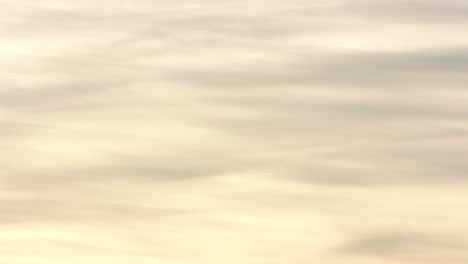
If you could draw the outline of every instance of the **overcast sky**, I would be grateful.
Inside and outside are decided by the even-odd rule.
[[[0,0],[0,264],[441,264],[468,264],[468,1],[462,0],[213,0]]]

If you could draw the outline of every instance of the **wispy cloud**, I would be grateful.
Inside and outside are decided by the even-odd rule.
[[[4,14],[0,19],[2,38],[0,48],[0,185],[0,260],[13,264],[46,263],[135,264],[158,263],[167,264],[230,263],[243,264],[324,263],[349,264],[466,263],[468,167],[467,74],[468,66],[466,4],[462,1],[364,1],[360,0],[304,1],[251,0],[137,1],[0,1]]]

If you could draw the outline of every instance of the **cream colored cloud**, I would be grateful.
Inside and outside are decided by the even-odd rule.
[[[0,1],[4,14],[0,19],[2,38],[0,45],[0,172],[0,263],[143,264],[234,263],[238,264],[305,263],[363,264],[466,263],[466,255],[468,182],[467,147],[468,128],[465,84],[467,65],[465,4],[461,1],[363,1],[359,0],[305,1],[248,0],[138,1],[5,1]]]

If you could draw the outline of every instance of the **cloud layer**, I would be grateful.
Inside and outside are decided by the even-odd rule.
[[[467,263],[468,201],[468,89],[467,11],[466,1],[418,0],[400,1],[332,0],[328,1],[226,0],[163,1],[49,0],[38,2],[0,0],[4,14],[0,19],[3,40],[0,44],[0,149],[0,263],[17,264],[87,263],[92,264],[214,264],[319,263],[352,264]]]

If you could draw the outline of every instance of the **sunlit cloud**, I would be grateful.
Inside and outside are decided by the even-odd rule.
[[[87,263],[92,264],[210,264],[322,263],[351,264],[467,263],[468,179],[468,91],[465,87],[468,67],[467,6],[464,1],[422,1],[356,0],[306,1],[249,0],[137,1],[46,0],[41,2],[0,0],[4,14],[0,19],[2,38],[0,45],[0,170],[0,263],[17,264]]]

